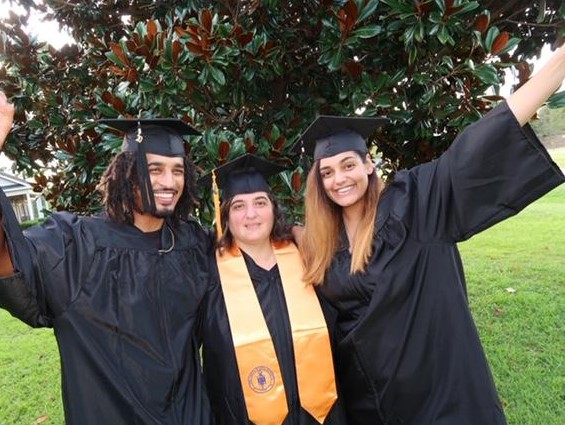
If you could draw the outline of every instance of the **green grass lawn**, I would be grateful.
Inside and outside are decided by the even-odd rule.
[[[559,165],[561,166],[561,168],[565,169],[565,147],[560,147],[562,148],[551,149],[550,154],[555,162]]]
[[[510,425],[565,425],[565,185],[562,185],[518,215],[460,245],[465,265],[470,302]],[[58,353],[52,330],[34,330],[12,318],[8,313],[0,310],[0,425],[64,424],[60,394],[60,374]],[[565,151],[562,158],[556,158],[565,168]]]
[[[565,425],[565,184],[528,207],[517,216],[505,221],[459,245],[465,265],[470,303],[510,425]]]
[[[0,424],[5,425],[64,424],[60,390],[60,375],[59,356],[52,330],[46,329],[33,329],[13,318],[6,311],[0,310]]]

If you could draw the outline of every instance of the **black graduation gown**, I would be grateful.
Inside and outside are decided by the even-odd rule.
[[[350,258],[345,237],[322,286],[318,288],[319,294],[338,310],[338,340],[335,355],[344,403],[350,424],[459,425],[498,425],[506,422],[468,305],[462,264],[456,244],[516,213],[564,181],[564,177],[528,126],[521,128],[505,102],[467,128],[439,159],[397,174],[391,185],[384,191],[378,206],[374,252],[365,273],[349,276]]]
[[[3,192],[1,198],[4,225],[16,268],[19,272],[14,278],[0,280],[0,305],[33,327],[53,327],[61,358],[63,402],[67,424],[88,425],[110,424],[115,425],[192,424],[197,425],[209,423],[209,408],[202,386],[201,369],[195,327],[197,316],[209,284],[209,239],[196,222],[184,222],[174,227],[164,226],[161,232],[145,234],[133,226],[117,225],[102,217],[79,217],[66,213],[54,213],[43,226],[29,229],[23,237]],[[158,247],[168,248],[174,245],[170,252],[159,254]]]
[[[229,323],[219,277],[217,274],[206,301],[206,313],[203,317],[202,328],[204,375],[215,425],[238,425],[251,424],[248,418]],[[283,424],[288,425],[314,425],[319,423],[299,406],[297,383],[292,338],[287,308],[280,276],[277,265],[268,271],[257,266],[252,259],[243,253],[267,326],[271,335],[283,378],[288,405],[289,413]],[[345,424],[344,414],[338,400],[323,424],[330,425]]]

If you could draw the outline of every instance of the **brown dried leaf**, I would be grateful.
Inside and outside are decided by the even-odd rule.
[[[285,143],[286,142],[286,138],[284,136],[280,136],[275,142],[273,146],[273,147],[276,151],[280,151],[280,150]]]
[[[299,191],[301,187],[301,183],[302,177],[300,173],[298,172],[294,172],[292,176],[292,186],[294,191],[297,192]]]
[[[362,72],[362,66],[357,62],[353,61],[349,61],[344,64],[345,68],[350,75],[355,78],[359,77]]]
[[[174,29],[175,33],[180,37],[185,36],[189,34],[189,32],[179,26],[175,26]]]
[[[156,35],[158,31],[158,27],[155,21],[153,20],[149,20],[147,23],[147,31],[151,38],[153,39]]]
[[[343,9],[346,13],[345,24],[345,30],[348,34],[352,30],[356,23],[358,16],[358,9],[356,3],[352,0],[348,0],[346,4],[344,5]]]
[[[129,51],[134,51],[138,48],[137,47],[136,43],[132,40],[127,40],[125,43]]]
[[[199,29],[200,27],[196,25],[189,25],[186,30],[191,35],[196,38],[199,38]]]
[[[138,79],[139,75],[136,69],[132,68],[129,68],[127,72],[126,79],[128,82],[135,83]]]
[[[116,43],[112,43],[111,42],[110,47],[113,53],[119,58],[121,62],[127,65],[128,65],[128,59],[120,45]]]
[[[179,55],[182,50],[182,48],[180,43],[178,40],[174,40],[172,46],[172,57],[174,62],[176,63]]]
[[[210,11],[206,9],[202,11],[200,19],[202,25],[209,35],[212,31],[212,15]]]
[[[111,103],[113,95],[108,91],[104,91],[101,96],[103,101],[108,104]]]
[[[190,52],[198,55],[202,55],[203,53],[203,51],[200,45],[192,42],[187,42],[185,45]]]
[[[246,32],[248,33],[241,34],[241,35],[237,37],[238,42],[241,47],[245,46],[251,42],[253,38],[253,34],[250,32]]]
[[[49,419],[49,416],[47,415],[43,415],[41,416],[35,420],[34,424],[39,424],[43,423]]]
[[[494,55],[498,54],[501,51],[507,46],[510,36],[508,32],[504,31],[497,36],[492,45],[491,52]]]
[[[475,29],[481,33],[482,34],[486,31],[489,25],[489,18],[487,15],[483,14],[477,17],[474,24]]]
[[[219,159],[223,160],[226,158],[229,153],[231,147],[228,141],[223,141],[221,142],[220,142],[218,150],[219,158]]]

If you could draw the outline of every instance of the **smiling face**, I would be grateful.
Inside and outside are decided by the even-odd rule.
[[[134,223],[139,227],[145,228],[149,221],[162,221],[163,218],[173,215],[177,204],[184,190],[184,161],[182,157],[172,157],[146,153],[148,171],[154,196],[156,211],[154,215],[144,212],[134,212]],[[141,205],[141,197],[138,192],[138,205]]]
[[[147,164],[156,206],[156,216],[161,217],[165,217],[173,214],[176,206],[183,192],[184,186],[184,162],[182,157],[171,157],[154,154],[147,154]]]
[[[234,196],[230,203],[229,209],[228,226],[235,242],[242,248],[249,245],[257,245],[270,243],[270,237],[274,224],[274,216],[273,205],[267,193],[265,192],[255,192],[247,194],[239,194]]]
[[[375,170],[368,154],[362,159],[356,151],[347,151],[327,158],[320,159],[319,170],[321,179],[326,194],[333,202],[345,209],[352,209],[362,205],[362,201],[368,186],[369,175]]]

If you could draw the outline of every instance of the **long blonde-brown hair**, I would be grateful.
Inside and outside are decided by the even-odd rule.
[[[300,242],[300,249],[305,267],[304,281],[311,284],[321,284],[335,254],[339,246],[340,228],[342,224],[342,208],[329,199],[324,189],[319,169],[320,160],[316,160],[313,165],[308,175],[305,194],[305,227]],[[364,211],[356,232],[351,249],[352,257],[350,272],[351,274],[364,271],[371,256],[375,220],[379,198],[384,185],[374,170],[369,176],[368,186],[363,198],[364,204]],[[361,157],[362,161],[369,161],[366,154],[355,152]]]

